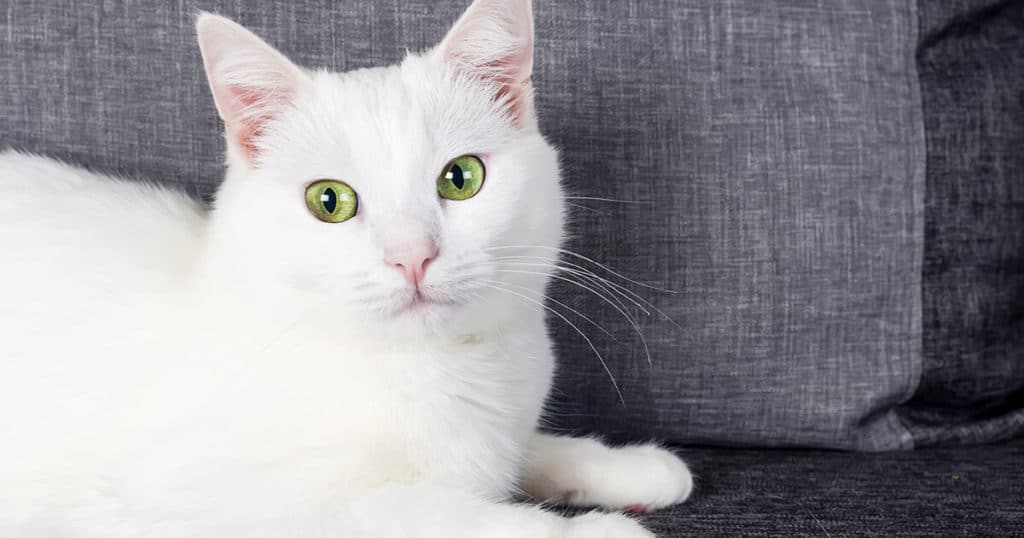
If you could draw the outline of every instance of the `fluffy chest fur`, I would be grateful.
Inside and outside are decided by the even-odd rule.
[[[553,365],[545,338],[537,338],[540,319],[500,334],[470,335],[447,342],[420,341],[414,344],[388,344],[385,338],[359,336],[314,325],[294,328],[259,350],[233,356],[233,367],[223,366],[201,383],[180,378],[175,384],[196,392],[196,413],[178,412],[178,422],[189,423],[199,416],[211,429],[196,436],[207,442],[211,437],[223,439],[225,459],[236,459],[239,450],[256,461],[302,462],[297,480],[307,486],[319,480],[328,488],[344,483],[344,492],[389,483],[425,482],[465,487],[488,497],[502,498],[512,490],[522,458],[524,445],[536,422],[549,386]]]
[[[185,460],[171,476],[146,476],[139,484],[180,483],[182,488],[209,487],[211,472],[227,472],[230,477],[246,476],[247,490],[264,490],[271,496],[292,486],[318,498],[343,496],[384,484],[429,483],[464,488],[489,498],[504,498],[513,489],[527,438],[536,422],[551,373],[550,355],[525,338],[518,344],[505,338],[437,346],[426,343],[414,349],[390,349],[372,341],[348,342],[340,353],[334,340],[314,338],[309,327],[277,339],[271,348],[258,355],[232,356],[234,366],[199,370],[207,376],[201,379],[167,378],[163,389],[179,397],[154,403],[162,405],[175,400],[162,434],[142,450],[163,458]],[[213,481],[230,487],[226,494],[238,487],[237,478]],[[182,408],[180,393],[189,393],[193,405]]]

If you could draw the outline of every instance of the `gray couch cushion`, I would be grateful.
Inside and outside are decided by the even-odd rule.
[[[919,298],[924,158],[913,56],[917,23],[913,2],[869,0],[830,3],[827,9],[807,9],[807,2],[730,0],[715,2],[599,2],[586,9],[552,13],[551,22],[574,21],[546,37],[542,83],[548,129],[565,148],[569,183],[583,194],[638,202],[642,205],[589,204],[602,213],[579,211],[572,247],[680,293],[644,293],[683,327],[644,318],[653,357],[649,366],[639,345],[601,347],[623,388],[625,403],[618,402],[602,369],[570,331],[557,325],[564,355],[575,360],[562,374],[563,393],[554,406],[560,426],[604,431],[628,437],[649,435],[700,442],[886,449],[909,446],[911,441],[891,410],[912,394],[920,365]],[[600,302],[579,298],[583,310],[600,309]],[[611,312],[601,320],[623,325]]]
[[[640,316],[653,359],[650,365],[625,320],[612,309],[567,284],[554,287],[555,297],[590,313],[625,342],[597,341],[622,391],[622,401],[587,345],[561,322],[553,323],[563,363],[552,411],[553,427],[607,431],[615,435],[740,444],[801,445],[866,449],[907,448],[912,441],[892,410],[912,394],[920,368],[920,266],[922,243],[923,154],[913,57],[917,20],[913,0],[853,0],[824,4],[803,1],[598,0],[582,2],[536,2],[539,56],[535,78],[545,132],[563,149],[567,186],[577,196],[615,199],[627,204],[578,199],[570,249],[620,268],[628,276],[679,291],[673,294],[635,288],[681,324]],[[194,8],[215,9],[251,27],[300,63],[346,69],[397,61],[406,50],[433,44],[468,2],[314,0],[87,2],[14,0],[0,19],[0,143],[51,154],[99,169],[175,183],[197,194],[209,194],[218,181],[223,143],[194,42],[192,20]]]
[[[932,1],[920,4],[924,34],[919,59],[927,138],[926,241],[923,284],[924,367],[918,392],[902,414],[918,444],[987,441],[1024,433],[1024,150],[1024,2]]]
[[[854,454],[833,452],[706,449],[681,451],[694,465],[697,476],[697,488],[689,503],[644,517],[645,522],[660,538],[803,537],[995,537],[1024,536],[1024,481],[1020,480],[1024,449],[1024,441],[1011,444],[963,449],[937,449],[879,454]]]

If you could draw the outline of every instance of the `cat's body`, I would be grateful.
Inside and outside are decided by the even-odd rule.
[[[10,152],[0,155],[0,421],[0,535],[26,537],[258,536],[409,537],[646,536],[640,527],[619,515],[591,515],[569,520],[526,506],[502,504],[523,486],[532,496],[619,508],[638,505],[653,509],[683,500],[692,486],[685,464],[652,445],[612,450],[592,440],[553,437],[534,433],[555,368],[539,299],[561,238],[562,204],[555,153],[537,131],[528,90],[477,83],[453,69],[503,29],[529,28],[529,3],[480,0],[435,52],[408,58],[401,66],[340,75],[302,72],[249,33],[223,19],[207,16],[200,21],[200,42],[229,139],[229,171],[212,210],[170,190],[98,176],[47,160]],[[322,178],[342,178],[359,193],[359,212],[348,222],[330,224],[313,219],[302,202],[304,184]],[[473,200],[438,200],[435,178],[448,159],[477,152],[487,165],[487,183]],[[515,46],[494,52],[507,68],[529,69]],[[503,263],[532,263],[546,270],[502,270]]]

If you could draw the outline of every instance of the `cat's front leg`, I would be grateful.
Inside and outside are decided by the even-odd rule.
[[[622,514],[594,512],[567,518],[532,505],[493,502],[453,489],[414,485],[410,486],[388,486],[366,491],[345,504],[345,509],[332,513],[333,524],[327,526],[327,535],[348,538],[656,538],[637,522]]]
[[[599,506],[612,509],[636,512],[648,512],[683,502],[693,490],[693,478],[686,464],[672,452],[655,445],[632,445],[612,448],[592,438],[575,438],[536,433],[530,441],[528,460],[523,477],[522,485],[527,494],[537,499],[582,506]]]

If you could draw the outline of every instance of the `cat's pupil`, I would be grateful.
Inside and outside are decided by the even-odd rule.
[[[464,172],[460,166],[454,163],[451,168],[452,182],[459,190],[463,189],[465,182]]]
[[[321,201],[324,209],[329,213],[333,213],[337,206],[337,194],[332,188],[328,188],[324,190],[321,196]]]

